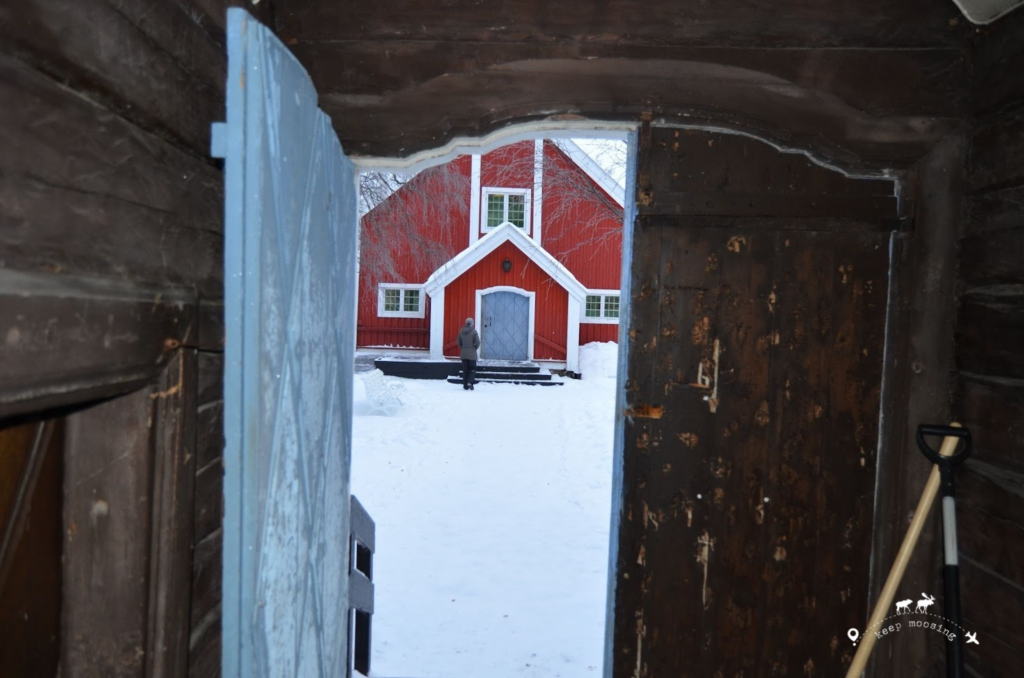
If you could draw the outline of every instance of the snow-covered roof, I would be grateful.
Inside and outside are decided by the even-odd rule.
[[[565,152],[575,164],[579,167],[609,195],[613,198],[620,207],[624,206],[625,189],[602,165],[570,139],[561,139],[556,142],[557,146]]]
[[[582,301],[586,295],[586,289],[570,271],[542,247],[523,233],[521,229],[510,223],[506,222],[478,240],[432,273],[424,284],[424,291],[431,296],[445,287],[482,260],[501,245],[510,241],[515,245],[556,282],[568,291],[570,295]]]

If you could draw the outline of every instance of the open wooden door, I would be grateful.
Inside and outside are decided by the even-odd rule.
[[[643,128],[639,147],[636,220],[634,224],[620,516],[617,542],[612,673],[613,678],[821,676],[842,676],[854,652],[846,630],[864,627],[866,612],[892,230],[898,223],[893,181],[854,179],[748,137],[684,129]]]
[[[225,494],[223,581],[223,675],[227,678],[338,676],[346,673],[348,598],[349,481],[356,252],[356,181],[354,167],[344,155],[329,119],[317,108],[317,96],[307,73],[279,40],[241,9],[229,9],[227,124],[214,127],[214,154],[225,156],[226,229]]]

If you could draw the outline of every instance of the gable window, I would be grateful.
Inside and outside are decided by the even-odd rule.
[[[425,318],[425,312],[422,286],[414,285],[384,283],[379,286],[378,299],[378,317],[413,318]]]
[[[483,230],[487,231],[495,228],[507,222],[529,233],[530,229],[530,190],[525,189],[483,188],[482,208],[483,212],[482,219]]]
[[[582,321],[593,323],[617,323],[620,315],[620,296],[618,291],[611,291],[597,290],[588,292],[584,304]]]

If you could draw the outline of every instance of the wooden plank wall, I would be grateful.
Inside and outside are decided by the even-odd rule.
[[[977,632],[981,645],[966,645],[966,659],[970,674],[979,678],[1015,675],[1024,664],[1024,637],[1019,630],[1019,615],[1024,606],[1024,317],[1024,79],[1019,75],[1024,67],[1024,12],[1019,11],[979,31],[974,41],[974,77],[975,125],[967,175],[969,193],[967,222],[962,234],[959,276],[962,289],[956,337],[957,380],[952,412],[974,435],[976,453],[958,473],[957,482],[964,627]]]
[[[888,286],[890,232],[897,210],[892,180],[854,180],[750,138],[699,131],[646,128],[641,133],[637,186],[638,218],[634,227],[621,520],[618,538],[613,674],[617,678],[694,675],[709,676],[842,675],[853,654],[845,630],[862,625],[866,610]]]
[[[0,304],[13,312],[0,315],[0,334],[7,340],[0,361],[0,417],[36,413],[132,392],[105,405],[116,410],[107,421],[122,421],[122,428],[105,432],[124,437],[140,426],[145,436],[137,445],[156,456],[141,490],[153,508],[139,542],[169,571],[153,570],[137,561],[142,587],[129,587],[103,620],[109,629],[145,630],[135,645],[146,653],[145,675],[219,675],[219,473],[223,271],[222,174],[218,161],[209,159],[209,123],[223,119],[226,7],[243,4],[261,20],[273,24],[274,3],[213,0],[143,3],[126,0],[30,0],[0,7],[0,179]],[[83,410],[68,442],[67,486],[82,478],[111,482],[110,493],[132,491],[124,462],[104,470],[103,424],[90,409]],[[75,637],[68,635],[63,675],[121,675],[142,666],[135,658],[124,665],[123,647],[92,647],[88,659],[76,659]],[[88,526],[94,502],[67,498],[64,521]],[[191,452],[194,444],[200,456],[184,464],[195,481],[167,481],[178,452]],[[91,634],[99,627],[87,613],[69,616],[65,600],[65,628]],[[83,558],[69,560],[65,578],[72,596]],[[194,542],[196,567],[174,560]],[[137,399],[147,415],[132,425],[130,404]],[[178,664],[184,642],[192,647],[190,666]],[[164,400],[159,394],[177,386],[188,391]],[[88,549],[88,540],[81,534],[71,548]],[[183,608],[186,623],[173,622]]]
[[[197,452],[193,538],[193,566],[192,570],[190,659],[189,674],[190,678],[208,678],[220,675],[221,645],[221,620],[223,485],[223,353],[205,351],[199,353],[199,384],[197,400],[199,404],[196,431],[196,448]]]

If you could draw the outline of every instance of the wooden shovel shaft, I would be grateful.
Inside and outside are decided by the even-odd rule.
[[[846,678],[859,678],[863,672],[877,638],[875,631],[889,610],[924,525],[940,486],[940,473],[938,465],[934,465],[918,504],[912,521],[871,616],[869,622],[853,660],[846,674]],[[941,456],[950,456],[955,452],[959,439],[951,436],[944,438],[940,451]],[[949,426],[960,427],[959,423],[953,422]]]

